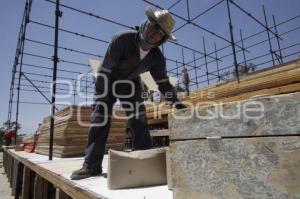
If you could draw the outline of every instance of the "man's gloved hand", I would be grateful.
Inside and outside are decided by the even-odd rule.
[[[175,103],[175,108],[178,109],[184,109],[188,107],[181,103]]]

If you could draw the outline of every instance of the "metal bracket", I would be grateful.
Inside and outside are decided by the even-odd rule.
[[[62,17],[63,12],[59,10],[60,11],[57,11],[55,12],[58,17]]]
[[[60,61],[58,57],[52,56],[52,61],[60,62]]]

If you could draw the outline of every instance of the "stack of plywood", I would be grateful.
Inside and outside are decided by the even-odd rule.
[[[238,101],[248,99],[252,97],[263,95],[276,95],[296,92],[300,91],[300,60],[297,60],[255,72],[243,77],[240,77],[240,83],[235,80],[224,82],[214,85],[206,87],[196,91],[192,92],[190,96],[179,95],[179,97],[182,101],[192,105],[200,104],[215,103],[222,103]],[[154,112],[155,108],[151,105],[146,106],[149,110],[146,111],[151,122],[156,122],[160,123],[164,119],[167,121],[166,115],[174,111],[167,105],[163,105],[156,103],[154,103],[156,107],[160,107]],[[161,116],[161,120],[156,120],[154,119],[157,114]]]
[[[296,92],[300,91],[300,60],[297,60],[273,67],[272,67],[259,71],[250,74],[246,76],[240,78],[240,82],[234,81],[230,81],[223,83],[216,84],[192,93],[189,97],[182,97],[182,100],[191,102],[194,104],[201,102],[206,102],[210,101],[217,102],[230,102],[244,100],[255,96],[262,95],[274,95],[290,93]]]
[[[163,127],[163,126],[167,127],[168,125],[168,114],[170,111],[170,106],[166,104],[162,103],[161,104],[155,103],[151,103],[153,104],[147,104],[146,107],[147,117],[148,121],[148,125],[153,126],[159,126]]]
[[[23,145],[23,135],[17,135],[17,138],[16,145],[21,146],[19,145]],[[11,140],[11,145],[15,145],[15,137],[12,137]]]
[[[87,142],[88,135],[88,131],[90,124],[91,106],[68,106],[57,112],[55,115],[54,129],[53,152],[54,155],[60,157],[65,157],[78,156],[83,155]],[[108,140],[107,148],[106,150],[110,149],[110,148],[118,150],[122,149],[125,142],[126,136],[126,128],[127,122],[126,118],[119,119],[112,117],[112,122]],[[49,148],[50,117],[48,117],[43,120],[43,123],[40,128],[40,131],[36,147],[36,153],[43,154],[48,154]],[[114,109],[116,115],[124,115],[124,111],[118,109]]]

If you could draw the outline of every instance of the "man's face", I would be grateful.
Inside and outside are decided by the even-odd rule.
[[[164,30],[161,30],[158,24],[151,24],[148,28],[146,35],[146,41],[150,44],[154,44],[154,45],[159,43],[163,40],[166,35],[163,31]]]

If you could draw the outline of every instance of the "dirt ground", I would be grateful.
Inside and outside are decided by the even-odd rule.
[[[4,174],[3,161],[3,153],[0,153],[0,190],[1,196],[0,198],[3,199],[12,199],[15,197],[11,196],[11,189],[9,185],[8,180],[5,173]]]

